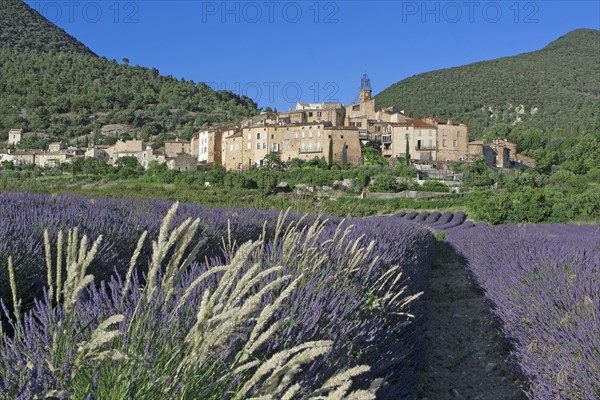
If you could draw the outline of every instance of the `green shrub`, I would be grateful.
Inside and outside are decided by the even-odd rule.
[[[378,175],[374,177],[374,181],[369,185],[369,190],[376,192],[397,192],[399,188],[398,183],[395,176],[387,175]]]

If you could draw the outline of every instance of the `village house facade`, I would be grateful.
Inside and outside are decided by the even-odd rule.
[[[444,119],[429,117],[422,119],[427,123],[437,128],[436,157],[436,161],[447,162],[459,162],[468,160],[468,144],[469,142],[467,125],[453,121],[450,119]]]
[[[282,161],[287,162],[296,159],[307,161],[318,157],[328,161],[331,147],[331,155],[333,163],[344,163],[359,164],[361,160],[361,147],[358,128],[354,127],[332,126],[331,122],[314,123],[288,123],[288,113],[284,113],[284,121],[260,121],[254,125],[226,132],[231,134],[222,136],[221,157],[222,164],[226,169],[235,171],[246,170],[254,166],[262,166],[266,157],[271,153],[277,153]]]
[[[385,131],[381,136],[382,148],[382,155],[387,158],[395,157],[406,158],[406,152],[408,148],[408,154],[411,160],[433,161],[437,160],[437,131],[436,127],[418,119],[407,119],[403,122],[391,122],[386,124]]]

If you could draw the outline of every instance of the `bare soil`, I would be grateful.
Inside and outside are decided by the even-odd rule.
[[[492,315],[481,291],[470,279],[466,268],[451,248],[444,243],[440,243],[438,259],[431,272],[431,291],[427,300],[428,313],[425,337],[428,353],[424,355],[426,362],[426,367],[421,373],[417,398],[421,400],[465,399],[482,400],[522,400],[527,398],[524,393],[524,382],[509,361],[509,346],[502,338],[494,323]]]

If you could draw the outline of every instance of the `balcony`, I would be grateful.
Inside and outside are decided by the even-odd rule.
[[[417,151],[432,151],[436,149],[436,146],[416,146],[415,149]]]

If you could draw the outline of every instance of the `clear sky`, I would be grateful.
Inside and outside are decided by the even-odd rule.
[[[143,0],[136,1],[26,0],[29,5],[82,42],[98,55],[119,61],[127,57],[131,64],[157,68],[161,74],[209,84],[212,88],[229,90],[252,97],[262,108],[272,106],[281,111],[293,106],[296,102],[340,101],[346,103],[356,100],[361,76],[366,71],[370,76],[374,94],[403,79],[420,73],[537,50],[570,31],[579,28],[600,29],[600,1],[444,1],[440,2],[406,1],[201,1],[197,0],[177,1]]]

